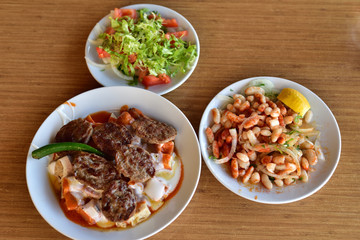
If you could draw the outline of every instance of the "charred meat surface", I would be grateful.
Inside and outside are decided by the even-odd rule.
[[[110,220],[114,222],[117,222],[129,219],[133,213],[135,209],[136,205],[136,198],[132,190],[128,187],[127,183],[123,180],[119,179],[120,180],[115,180],[110,184],[108,189],[104,193],[102,199],[102,210],[105,216]]]
[[[120,151],[118,151],[115,158],[117,170],[121,173],[126,177],[130,178],[130,181],[138,182],[142,182],[146,181],[154,176],[155,170],[152,158],[149,152],[141,147],[132,145],[128,145],[123,147]]]
[[[101,157],[95,154],[89,153],[81,152],[74,157],[73,164],[74,174],[77,179],[85,182],[94,188],[104,190],[109,182],[113,181],[117,176],[117,171],[112,163]]]
[[[137,135],[145,141],[151,144],[161,144],[175,139],[177,132],[175,128],[165,123],[161,122],[145,117],[139,117],[131,124],[135,131]]]
[[[93,140],[98,149],[111,156],[115,156],[117,150],[118,150],[124,145],[130,144],[134,138],[131,132],[123,125],[119,125],[115,123],[109,122],[100,125],[94,128],[94,131],[92,137]]]
[[[83,119],[79,118],[71,121],[67,124],[62,127],[58,132],[55,138],[56,143],[57,142],[71,142],[88,143],[89,140],[93,132],[93,128],[91,123]]]

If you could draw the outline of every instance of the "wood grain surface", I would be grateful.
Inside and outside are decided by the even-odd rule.
[[[194,197],[186,209],[172,224],[149,239],[338,239],[360,239],[360,184],[358,175],[360,170],[359,150],[360,134],[359,120],[360,62],[360,1],[356,0],[281,0],[275,1],[259,0],[219,1],[209,0],[189,1],[165,1],[146,1],[165,6],[180,13],[190,21],[196,30],[200,40],[201,52],[198,65],[190,78],[181,87],[163,96],[181,109],[197,131],[202,113],[215,94],[225,87],[241,79],[256,76],[272,76],[286,78],[301,84],[316,93],[330,108],[338,121],[342,138],[342,149],[340,162],[332,178],[321,190],[308,198],[294,203],[282,205],[269,205],[256,203],[242,198],[230,192],[215,179],[203,162],[200,181]],[[0,96],[0,239],[67,239],[44,221],[35,208],[28,193],[25,176],[26,157],[32,138],[43,121],[57,106],[75,95],[100,86],[89,73],[84,58],[84,48],[88,34],[96,23],[113,8],[137,3],[137,1],[54,0],[50,1],[41,0],[23,1],[0,0],[0,43],[1,47],[0,70],[1,91]]]

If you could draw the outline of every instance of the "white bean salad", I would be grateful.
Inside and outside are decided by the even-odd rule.
[[[319,143],[319,136],[320,132],[315,129],[312,123],[313,112],[309,109],[303,117],[277,99],[273,94],[269,95],[269,89],[256,86],[248,86],[243,94],[237,93],[230,97],[226,108],[213,108],[211,112],[213,121],[212,126],[207,127],[205,131],[209,144],[210,158],[218,164],[227,164],[233,178],[240,179],[242,183],[261,184],[268,189],[272,189],[274,184],[279,187],[294,184],[299,181],[306,183],[309,179],[309,174],[318,161],[325,159]]]

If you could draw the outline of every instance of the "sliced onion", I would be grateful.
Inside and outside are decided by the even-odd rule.
[[[269,172],[266,168],[259,164],[258,166],[257,164],[257,170],[258,170],[268,175],[269,176],[270,176],[277,179],[282,179],[293,178],[297,179],[299,178],[298,176],[290,175],[287,174],[281,175]]]
[[[99,23],[97,23],[94,28],[94,30],[96,34],[96,36],[97,36],[102,33],[104,33],[105,29],[103,29],[103,25],[102,27]]]
[[[294,161],[295,164],[297,169],[297,175],[300,176],[301,172],[300,159],[302,155],[302,152],[300,151],[298,151],[293,147],[286,148],[285,146],[279,144],[278,147],[280,150],[286,153],[291,156]]]
[[[89,38],[88,40],[90,44],[98,46],[102,45],[102,44],[104,40],[103,39],[99,39],[93,40]]]
[[[118,70],[116,66],[112,65],[111,66],[111,67],[115,74],[121,78],[121,79],[128,80],[133,80],[133,77],[132,76],[128,76],[124,74],[120,71]]]
[[[249,121],[253,119],[258,118],[258,115],[253,115],[255,116],[251,116],[249,117],[244,119],[244,120],[238,128],[239,132],[239,142],[241,142],[242,133],[244,125]]]
[[[318,160],[323,161],[325,160],[325,157],[321,147],[319,139],[317,139],[315,140],[314,149],[316,154],[318,158]]]
[[[235,128],[231,128],[233,129],[229,129],[230,134],[232,138],[232,143],[230,151],[228,155],[228,156],[225,157],[221,159],[217,159],[216,158],[215,163],[220,164],[228,162],[231,159],[235,152],[237,143],[237,133]]]
[[[103,64],[97,63],[91,60],[90,58],[86,57],[85,58],[86,60],[89,64],[99,68],[106,68],[110,66],[109,64]]]

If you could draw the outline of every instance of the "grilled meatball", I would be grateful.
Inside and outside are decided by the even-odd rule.
[[[175,128],[165,123],[161,122],[145,117],[139,117],[131,124],[134,129],[135,129],[136,135],[137,135],[145,141],[151,144],[161,144],[175,139],[177,132]]]
[[[102,211],[106,217],[108,219],[114,222],[117,222],[129,219],[133,213],[136,207],[136,198],[132,190],[128,187],[127,183],[122,179],[112,181],[107,190],[103,193],[102,202],[101,200],[102,206]]]
[[[92,134],[93,130],[92,124],[89,122],[83,119],[79,118],[79,119],[74,120],[65,125],[60,129],[56,135],[55,140],[57,142],[72,142],[87,143],[89,140]]]
[[[123,147],[120,151],[117,152],[115,159],[116,163],[116,167],[119,173],[121,173],[126,177],[130,178],[130,181],[138,182],[142,182],[146,181],[154,176],[155,172],[154,164],[150,153],[141,147],[133,145],[128,145]]]
[[[117,176],[117,171],[112,163],[101,157],[97,155],[90,153],[82,152],[74,156],[73,164],[74,174],[77,179],[84,182],[88,184],[94,188],[104,190],[110,181],[114,180]]]
[[[111,122],[107,122],[94,128],[94,132],[93,133],[92,138],[96,146],[102,151],[107,154],[111,156],[115,156],[117,150],[118,150],[124,145],[130,144],[134,138],[133,134],[123,125],[119,125]]]

